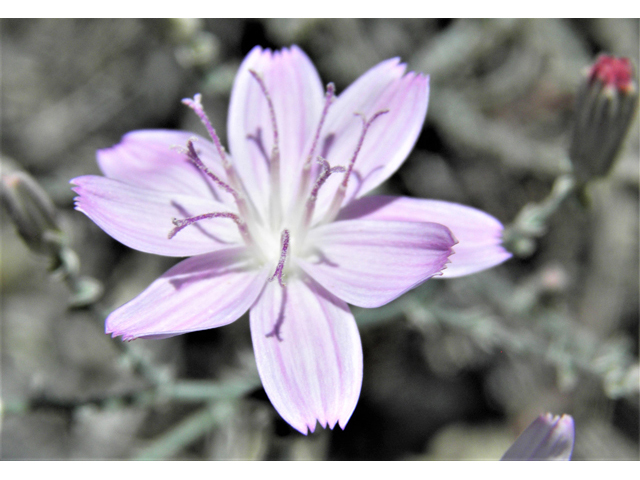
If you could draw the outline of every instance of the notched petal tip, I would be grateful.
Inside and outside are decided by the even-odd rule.
[[[374,308],[384,305],[436,275],[441,274],[453,251],[454,238],[449,229],[439,223],[391,221],[383,222],[367,220],[351,220],[336,222],[316,228],[311,238],[318,247],[317,259],[306,260],[298,259],[298,265],[326,289],[348,303],[365,308]]]
[[[323,423],[321,419],[315,419],[315,421],[305,424],[304,427],[300,428],[292,424],[291,425],[294,429],[306,436],[315,433],[317,427],[324,429],[328,429],[333,430],[338,424],[343,431],[347,423],[348,419],[344,421],[340,420],[326,421]]]
[[[344,426],[355,408],[362,384],[362,346],[355,321],[346,304],[303,275],[291,278],[286,290],[270,282],[250,311],[251,332],[258,369],[263,386],[276,411],[294,428],[303,434],[313,433],[318,425],[324,428],[333,428],[338,421]],[[283,330],[284,341],[280,342],[264,334],[274,329],[274,322]]]
[[[166,338],[186,333],[214,328],[234,322],[249,309],[264,287],[269,272],[266,267],[257,268],[252,261],[248,260],[244,247],[237,247],[190,258],[179,263],[167,271],[139,295],[114,311],[106,318],[105,331],[113,336],[123,336],[124,340],[134,338],[157,339]]]
[[[339,221],[355,219],[369,219],[379,221],[425,221],[438,223],[449,228],[455,240],[455,256],[450,257],[450,264],[442,277],[448,278],[457,277],[479,272],[500,264],[512,256],[502,245],[503,225],[493,216],[474,208],[444,201],[385,196],[362,197],[352,202],[341,211],[338,217]]]
[[[82,208],[83,204],[86,200],[84,188],[84,183],[88,176],[80,176],[82,177],[77,177],[70,180],[68,184],[72,185],[71,190],[78,195],[73,198],[74,204],[74,209],[83,213],[87,216],[87,212]]]
[[[443,265],[441,270],[433,275],[431,278],[443,277],[444,273],[448,266],[452,264],[451,256],[455,254],[456,253],[454,248],[450,248],[450,252],[448,255],[446,260]],[[451,246],[454,246],[457,242],[453,236],[452,236],[455,243]]]
[[[118,332],[113,330],[108,327],[108,323],[105,323],[105,334],[110,335],[111,339],[116,339],[121,336],[121,341],[126,342],[136,339],[138,337],[127,335],[123,332]]]

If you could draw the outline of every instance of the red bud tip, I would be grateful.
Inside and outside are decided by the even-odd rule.
[[[626,92],[633,86],[633,66],[628,58],[621,58],[605,55],[601,55],[589,71],[589,81],[592,82],[596,80],[600,81],[606,86],[612,87],[619,91]]]

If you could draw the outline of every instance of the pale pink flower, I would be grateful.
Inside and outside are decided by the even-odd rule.
[[[530,461],[543,460],[570,460],[573,451],[575,435],[574,419],[569,415],[555,416],[550,413],[541,415],[526,428],[504,455],[501,460],[506,461],[511,460],[526,460]]]
[[[324,427],[345,426],[357,403],[362,383],[362,347],[356,323],[347,303],[368,308],[382,306],[436,274],[451,277],[469,274],[496,265],[510,256],[501,246],[502,225],[490,215],[468,207],[440,201],[383,196],[363,197],[394,173],[409,154],[421,130],[427,110],[429,78],[406,70],[398,59],[387,60],[368,71],[338,97],[330,83],[325,93],[317,72],[305,53],[295,47],[274,52],[255,47],[240,66],[231,95],[228,119],[228,138],[231,156],[225,152],[197,97],[185,101],[200,117],[214,142],[186,132],[153,130],[129,132],[118,145],[98,152],[98,162],[105,176],[85,176],[74,179],[77,207],[111,236],[134,249],[155,254],[188,258],[169,270],[133,300],[113,312],[106,320],[106,332],[126,340],[143,337],[159,338],[230,324],[250,309],[250,325],[259,374],[271,402],[284,419],[301,432],[314,431],[317,421]]]

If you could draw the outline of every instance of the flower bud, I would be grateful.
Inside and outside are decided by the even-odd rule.
[[[58,250],[61,242],[61,231],[58,225],[56,210],[50,198],[33,178],[24,172],[16,171],[1,175],[0,188],[0,197],[10,217],[16,226],[19,234],[27,244],[30,249],[38,253],[51,255]]]
[[[583,184],[592,179],[604,176],[609,172],[633,118],[638,98],[637,76],[629,59],[602,55],[588,71],[577,95],[575,110],[575,122],[569,155],[571,159],[578,182]]]

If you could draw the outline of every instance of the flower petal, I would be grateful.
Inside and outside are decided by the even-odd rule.
[[[248,70],[254,70],[262,77],[273,102],[279,137],[281,183],[283,198],[288,199],[294,195],[306,153],[303,149],[308,138],[315,133],[323,105],[323,89],[318,73],[309,58],[297,47],[273,52],[256,47],[252,50],[240,66],[231,95],[228,122],[228,133],[230,149],[236,161],[235,165],[255,205],[263,214],[268,205],[269,185],[269,160],[273,143],[273,130],[267,101],[258,83]]]
[[[128,303],[114,311],[106,320],[106,332],[116,336],[123,336],[124,340],[142,337],[164,338],[188,332],[213,328],[228,324],[236,320],[251,307],[264,287],[269,273],[267,267],[257,268],[243,247],[239,247],[190,258],[179,263],[153,282],[145,291]]]
[[[188,256],[206,253],[232,246],[242,241],[238,228],[232,220],[224,218],[205,220],[185,228],[169,240],[168,235],[173,228],[172,219],[214,212],[234,212],[235,207],[227,206],[210,198],[201,198],[175,193],[143,189],[104,177],[94,176],[81,176],[70,181],[77,186],[72,189],[79,195],[75,198],[76,209],[84,213],[108,234],[120,242],[132,248],[149,253],[170,256]]]
[[[324,427],[333,428],[337,422],[344,429],[355,407],[361,390],[363,369],[362,348],[359,334],[354,318],[347,305],[305,276],[290,278],[284,289],[276,282],[270,282],[250,312],[252,338],[259,373],[265,390],[275,408],[284,419],[303,434],[307,434],[307,428],[313,433],[317,421]]]
[[[575,430],[573,418],[569,415],[555,416],[549,413],[540,416],[526,428],[504,455],[501,460],[509,461],[518,460],[570,460],[574,444]]]
[[[330,108],[320,139],[331,145],[323,154],[332,166],[341,165],[346,166],[355,152],[363,127],[361,118],[353,114],[360,113],[370,120],[378,111],[389,110],[386,114],[380,116],[373,122],[366,135],[349,180],[346,198],[360,197],[379,185],[396,171],[410,153],[422,129],[428,107],[429,78],[413,72],[404,75],[405,66],[397,58],[384,61],[367,72],[342,93]],[[344,175],[333,175],[320,191],[318,202],[318,219],[326,208]]]
[[[335,222],[317,227],[309,233],[309,240],[314,246],[311,254],[312,261],[297,259],[298,265],[330,292],[348,303],[365,308],[374,308],[388,303],[431,277],[440,273],[445,266],[452,251],[451,247],[456,243],[448,228],[437,223],[357,220]]]
[[[359,199],[346,206],[339,214],[337,220],[362,219],[384,221],[434,222],[447,226],[458,241],[454,249],[455,253],[443,273],[442,278],[451,278],[478,272],[497,265],[509,259],[512,255],[502,247],[502,236],[503,226],[498,220],[486,213],[471,207],[444,201],[385,196],[372,196]]]
[[[135,186],[151,190],[180,193],[209,198],[224,199],[230,203],[234,200],[230,195],[219,188],[200,170],[187,159],[186,155],[178,149],[186,147],[188,139],[194,139],[194,144],[204,164],[223,181],[226,181],[226,175],[217,152],[212,143],[190,132],[163,130],[139,130],[124,135],[120,143],[110,148],[99,150],[97,154],[98,163],[105,176]]]

